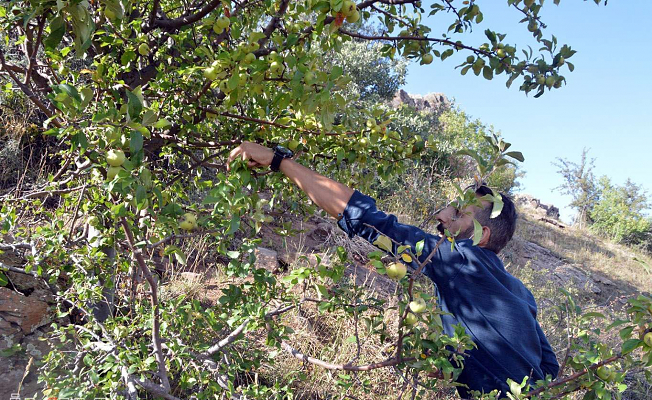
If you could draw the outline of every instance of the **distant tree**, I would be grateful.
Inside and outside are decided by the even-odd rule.
[[[624,186],[614,185],[608,177],[604,176],[599,179],[599,199],[590,211],[590,217],[593,222],[591,229],[598,233],[603,234],[616,241],[628,244],[639,244],[643,242],[650,229],[650,222],[643,213],[651,207],[647,194],[640,186],[628,179]]]
[[[590,212],[597,202],[599,191],[593,171],[595,159],[589,159],[588,156],[589,149],[584,148],[579,163],[572,162],[566,159],[558,158],[556,163],[552,164],[558,168],[558,173],[562,175],[564,182],[559,186],[554,188],[563,194],[571,196],[572,200],[570,206],[577,211],[575,219],[575,223],[582,227],[591,223]]]

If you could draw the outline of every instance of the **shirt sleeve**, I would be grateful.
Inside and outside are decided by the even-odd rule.
[[[396,216],[378,210],[374,199],[361,193],[356,190],[349,201],[337,225],[350,237],[359,236],[373,244],[381,233],[394,241],[411,247],[412,254],[416,254],[415,247],[418,242],[423,240],[424,244],[420,261],[424,260],[432,251],[440,240],[439,236],[429,234],[415,226],[399,223]],[[463,265],[461,258],[464,258],[459,251],[451,251],[450,242],[446,241],[440,246],[428,265],[424,268],[423,273],[432,279],[438,285],[452,279]],[[418,268],[418,264],[412,261],[411,268]],[[398,246],[395,242],[392,249],[395,254]]]

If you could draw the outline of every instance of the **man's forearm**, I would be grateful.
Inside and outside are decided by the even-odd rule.
[[[302,190],[307,194],[312,201],[327,212],[334,217],[343,212],[346,206],[354,192],[354,190],[342,184],[317,173],[317,172],[305,167],[290,159],[286,159],[281,162],[280,169],[284,174]]]

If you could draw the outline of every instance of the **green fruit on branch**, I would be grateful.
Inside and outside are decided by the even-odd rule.
[[[143,56],[147,56],[148,55],[150,50],[149,46],[145,43],[143,43],[139,45],[138,49],[138,53]]]
[[[110,166],[107,170],[107,180],[109,181],[113,180],[122,169],[120,166]]]
[[[554,76],[548,76],[545,81],[546,86],[549,88],[553,87],[556,81]]]
[[[607,381],[611,380],[614,374],[614,373],[610,367],[606,366],[600,366],[596,371],[597,376],[601,379]]]
[[[426,310],[427,306],[426,302],[421,298],[417,298],[408,304],[411,311],[418,314],[423,312]]]
[[[223,29],[223,30],[228,28],[230,25],[230,20],[228,17],[224,16],[220,16],[216,21],[217,26]]]
[[[351,16],[357,9],[355,2],[349,0],[345,0],[342,4],[342,5],[341,11],[345,17]]]
[[[179,228],[186,231],[191,231],[197,228],[198,226],[196,220],[196,215],[192,213],[186,213],[183,215],[183,219],[184,220],[179,223]]]
[[[531,21],[528,25],[528,31],[532,32],[536,32],[537,31],[539,27],[537,22],[533,21]]]
[[[277,61],[273,61],[270,65],[270,72],[273,74],[278,75],[282,72],[283,68],[283,64],[281,62]]]
[[[387,274],[391,279],[398,280],[402,279],[406,274],[407,272],[407,268],[405,264],[397,262],[393,262],[386,268]]]
[[[123,151],[118,149],[118,150],[111,149],[113,150],[109,150],[106,156],[107,163],[111,166],[117,167],[121,166],[124,162],[126,157]]]
[[[644,336],[643,340],[646,345],[650,347],[652,347],[652,332],[647,332]]]
[[[218,35],[223,33],[224,32],[224,28],[222,28],[217,22],[213,24],[212,28],[215,33],[218,34]]]
[[[411,326],[417,323],[418,321],[418,317],[414,314],[410,312],[409,311],[404,320],[404,324],[407,326]]]
[[[349,23],[356,23],[360,18],[360,12],[356,9],[352,14],[346,17],[346,21]]]
[[[249,53],[244,57],[243,62],[246,64],[250,64],[256,60],[256,58],[255,54],[251,53]]]
[[[501,48],[496,51],[497,56],[500,58],[504,58],[506,55],[505,50]]]
[[[428,53],[429,54],[425,54],[422,58],[422,63],[428,65],[426,64],[431,64],[433,60],[433,55]]]
[[[545,83],[546,82],[546,78],[543,74],[539,74],[536,76],[536,80],[537,84],[541,85]]]
[[[210,67],[206,68],[205,68],[203,72],[204,77],[208,80],[211,80],[209,81],[215,80],[219,72],[217,67],[213,66]]]

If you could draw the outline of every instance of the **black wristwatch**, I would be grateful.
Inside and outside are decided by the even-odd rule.
[[[295,155],[292,151],[282,146],[278,145],[273,148],[274,154],[273,159],[270,166],[270,169],[275,172],[279,171],[282,160],[287,158],[291,158]]]

